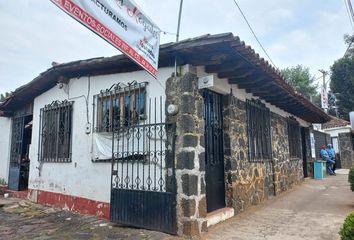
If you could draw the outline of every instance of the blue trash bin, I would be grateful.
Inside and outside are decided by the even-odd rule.
[[[314,163],[314,179],[320,180],[326,177],[326,161],[318,160],[317,159]]]

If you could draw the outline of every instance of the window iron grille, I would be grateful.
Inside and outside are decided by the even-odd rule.
[[[63,102],[55,101],[50,104],[46,105],[40,111],[40,129],[39,156],[39,160],[45,162],[71,162],[71,142],[72,120],[72,116],[73,102],[65,100]]]
[[[248,131],[249,161],[253,162],[271,160],[272,154],[271,146],[270,117],[270,110],[262,103],[258,100],[246,100],[246,107],[247,119]]]
[[[138,123],[146,118],[146,88],[147,82],[139,83],[135,81],[125,85],[121,83],[115,84],[108,89],[99,91],[101,92],[94,96],[94,112],[97,111],[94,115],[95,131],[98,132],[112,132],[116,129],[122,126],[126,126]]]
[[[301,150],[301,142],[300,127],[298,122],[293,118],[288,118],[287,121],[288,129],[289,149],[290,158],[301,158],[302,155]]]

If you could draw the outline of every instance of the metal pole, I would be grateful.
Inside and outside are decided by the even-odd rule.
[[[183,4],[183,0],[180,1],[179,14],[177,27],[176,42],[176,44],[179,40],[180,26],[181,20],[182,10]],[[177,55],[175,58],[175,77],[177,77]]]

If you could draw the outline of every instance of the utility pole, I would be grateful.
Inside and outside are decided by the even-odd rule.
[[[319,72],[321,72],[323,76],[323,82],[321,92],[321,99],[322,107],[327,114],[328,112],[328,99],[327,86],[325,78],[327,74],[328,76],[328,72],[322,69],[320,69]]]
[[[181,20],[182,10],[183,4],[183,0],[180,0],[179,14],[177,28],[176,39],[176,43],[179,42],[180,26]],[[175,58],[175,77],[177,77],[177,55]]]

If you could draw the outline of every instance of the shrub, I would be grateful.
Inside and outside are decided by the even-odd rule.
[[[354,193],[354,168],[351,168],[349,172],[348,179],[348,180],[350,184],[351,189]]]
[[[341,229],[339,233],[341,237],[341,240],[354,240],[354,213],[352,213],[347,216]]]

